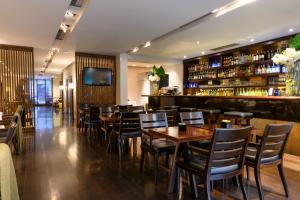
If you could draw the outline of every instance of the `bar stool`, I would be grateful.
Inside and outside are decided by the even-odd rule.
[[[253,113],[249,112],[232,111],[228,112],[224,112],[224,118],[227,119],[233,120],[234,123],[232,124],[239,125],[243,125],[248,126],[250,125],[250,121],[253,117]],[[246,124],[243,124],[243,121],[246,121]]]
[[[198,109],[198,111],[202,111],[200,112],[204,113],[205,118],[206,118],[209,125],[211,125],[211,123],[212,121],[216,123],[217,123],[219,119],[221,114],[221,110],[219,109]]]

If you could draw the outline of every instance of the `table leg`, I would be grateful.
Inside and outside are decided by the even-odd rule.
[[[177,180],[177,175],[178,171],[176,169],[176,161],[178,156],[180,156],[181,150],[180,151],[181,147],[181,143],[177,143],[176,146],[175,152],[173,158],[172,164],[170,177],[169,181],[168,192],[170,194],[175,192],[174,189],[175,191]]]

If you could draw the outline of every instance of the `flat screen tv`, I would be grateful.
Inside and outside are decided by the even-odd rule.
[[[112,85],[112,69],[106,68],[100,68],[84,67],[83,70],[83,84],[86,85],[104,86],[108,86]]]

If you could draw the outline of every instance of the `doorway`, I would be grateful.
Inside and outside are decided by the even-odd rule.
[[[35,100],[35,104],[38,105],[46,105],[51,106],[52,104],[52,79],[35,79],[35,95],[36,93]]]

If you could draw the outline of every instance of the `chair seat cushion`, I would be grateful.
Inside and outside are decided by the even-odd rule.
[[[208,159],[202,156],[193,156],[189,161],[189,165],[192,167],[196,168],[202,171],[204,171],[206,166],[207,160]],[[212,167],[211,169],[211,173],[212,175],[228,173],[237,170],[239,168],[238,164],[233,164],[235,165],[230,165],[222,167]]]
[[[152,142],[152,148],[157,151],[167,150],[171,150],[175,149],[176,145],[177,144],[172,141],[168,140],[164,138],[161,138],[157,139],[153,139]],[[149,146],[150,146],[150,139],[146,139],[144,143]]]
[[[213,114],[220,114],[221,112],[221,110],[217,109],[200,109],[198,110],[204,113]]]
[[[247,162],[251,162],[254,163],[255,161],[256,156],[257,152],[257,149],[254,147],[248,147],[247,150],[245,157],[245,158]],[[275,161],[279,159],[279,155],[274,156],[265,158],[263,158],[261,159],[261,163],[265,163],[264,164]]]
[[[227,116],[239,117],[244,118],[248,118],[253,117],[253,113],[247,112],[232,111],[228,112],[224,112],[224,115]]]

